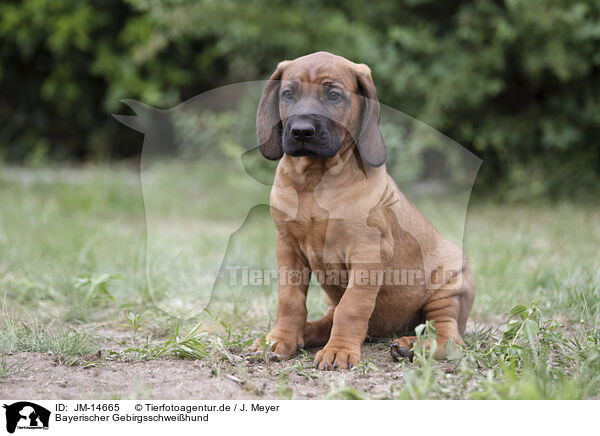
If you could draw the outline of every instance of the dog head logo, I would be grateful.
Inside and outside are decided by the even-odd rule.
[[[4,405],[6,417],[6,428],[9,433],[14,433],[16,429],[48,429],[50,416],[50,411],[43,407],[31,402],[17,402],[10,405]]]
[[[298,191],[288,186],[273,186],[277,165],[285,158],[299,165],[314,159],[328,160],[333,164],[313,188],[317,204],[326,211],[332,224],[327,231],[323,253],[342,242],[328,236],[335,233],[334,223],[347,217],[347,209],[335,207],[347,187],[336,184],[335,172],[346,165],[354,165],[367,178],[383,168],[412,202],[419,206],[431,223],[453,242],[461,247],[470,193],[481,162],[476,156],[431,127],[378,101],[368,67],[347,68],[338,83],[319,83],[303,80],[302,71],[289,62],[281,64],[270,80],[235,84],[208,91],[169,109],[157,109],[133,100],[123,100],[136,115],[114,115],[120,122],[144,134],[140,171],[146,221],[146,279],[155,305],[169,314],[182,318],[196,316],[210,306],[211,298],[217,298],[220,287],[247,286],[253,270],[263,274],[263,283],[267,286],[265,271],[278,271],[271,244],[265,244],[265,232],[255,232],[250,253],[247,245],[235,246],[235,238],[256,221],[252,214],[265,204],[295,218],[300,205]],[[363,205],[367,211],[388,200],[390,191],[382,184],[375,203]],[[375,241],[379,236],[366,220],[364,227]],[[371,262],[375,251],[359,261]],[[261,216],[259,221],[272,223],[267,217]],[[174,167],[175,171],[164,169],[177,161]]]

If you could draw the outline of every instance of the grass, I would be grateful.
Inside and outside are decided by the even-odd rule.
[[[3,355],[24,352],[33,352],[50,354],[56,358],[57,363],[71,365],[87,362],[86,357],[98,351],[98,347],[89,337],[85,330],[75,330],[71,328],[49,329],[37,323],[18,325],[11,320],[5,320],[0,333],[0,350]]]
[[[205,337],[208,333],[200,331],[203,325],[197,324],[186,333],[180,336],[180,325],[179,320],[176,320],[172,332],[166,340],[159,343],[151,343],[148,336],[144,344],[140,344],[136,342],[138,330],[142,327],[142,321],[140,315],[131,312],[125,316],[132,330],[132,346],[118,352],[110,352],[111,356],[119,358],[150,359],[155,359],[167,357],[175,357],[185,359],[203,359],[208,355]]]
[[[496,328],[477,330],[467,337],[467,347],[452,359],[452,366],[447,374],[442,373],[428,351],[422,349],[416,353],[415,362],[417,368],[405,374],[406,384],[392,397],[404,399],[444,398],[448,397],[474,399],[570,399],[589,398],[597,395],[600,387],[600,337],[597,329],[580,328],[565,334],[563,325],[551,320],[543,320],[538,308],[533,304],[529,307],[519,305],[514,307],[509,314],[509,319]],[[423,334],[425,340],[434,338],[434,328]]]
[[[16,364],[10,364],[7,362],[6,355],[3,353],[0,357],[0,380],[6,378],[20,374],[23,370],[20,368],[18,368]]]
[[[273,323],[276,306],[275,284],[264,286],[230,284],[227,267],[274,268],[274,230],[266,206],[251,207],[266,202],[268,189],[217,169],[191,165],[183,167],[161,165],[144,180],[144,199],[137,172],[125,167],[92,167],[79,170],[13,170],[0,176],[0,200],[11,207],[0,208],[0,287],[4,309],[0,317],[0,379],[7,382],[14,373],[5,356],[23,352],[53,353],[62,364],[86,364],[86,357],[105,347],[107,333],[96,333],[96,326],[103,325],[105,331],[127,329],[129,340],[117,340],[105,358],[134,360],[171,358],[204,359],[218,375],[223,368],[235,367],[234,374],[244,380],[246,368],[239,363],[239,355]],[[465,248],[476,275],[477,295],[471,316],[476,327],[465,336],[467,347],[447,362],[434,362],[425,354],[418,355],[412,364],[404,362],[396,366],[398,381],[383,398],[597,398],[600,391],[600,263],[597,253],[600,236],[600,209],[595,205],[563,203],[514,204],[502,205],[472,200],[465,228]],[[289,374],[299,374],[308,381],[320,379],[319,373],[310,368],[311,356],[303,356],[287,365],[268,368],[276,377],[281,398],[295,398],[294,386],[288,384]],[[344,379],[331,385],[327,398],[373,398]],[[327,307],[323,293],[313,286],[308,295],[309,318],[317,318]],[[377,364],[366,359],[352,373],[366,379],[381,372]],[[206,271],[221,273],[215,283]],[[260,387],[246,385],[248,392],[260,392]]]

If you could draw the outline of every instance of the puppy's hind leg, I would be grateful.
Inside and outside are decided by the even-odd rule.
[[[304,327],[304,348],[315,347],[323,347],[329,340],[333,323],[334,307],[331,305],[323,317],[316,321],[307,322]]]
[[[472,306],[474,298],[474,285],[471,270],[467,267],[435,292],[423,307],[426,320],[433,321],[433,325],[436,330],[436,341],[437,345],[434,357],[438,359],[444,359],[448,353],[447,342],[451,340],[458,345],[464,345],[461,335],[465,328],[466,320]],[[394,340],[390,349],[392,357],[396,359],[403,357],[412,358],[412,346],[417,338],[413,336],[406,336]]]

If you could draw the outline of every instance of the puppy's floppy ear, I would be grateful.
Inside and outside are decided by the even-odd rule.
[[[386,152],[382,136],[379,129],[380,107],[375,88],[368,66],[361,64],[357,66],[357,82],[359,94],[363,96],[362,102],[361,127],[357,143],[361,157],[366,164],[375,167],[382,165],[385,161],[386,157]]]
[[[282,141],[282,122],[279,115],[279,97],[280,83],[283,72],[288,61],[280,62],[276,70],[269,79],[263,90],[257,113],[257,135],[259,148],[263,156],[271,160],[276,160],[281,158],[283,154]]]

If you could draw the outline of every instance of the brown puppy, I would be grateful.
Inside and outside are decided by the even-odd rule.
[[[461,337],[475,294],[472,273],[460,248],[443,238],[427,220],[404,196],[387,173],[384,163],[386,154],[379,128],[379,105],[369,67],[329,53],[319,52],[290,61],[281,62],[265,87],[257,113],[257,131],[260,149],[266,158],[280,160],[271,194],[271,213],[277,229],[276,251],[280,275],[276,323],[266,338],[271,342],[271,351],[287,359],[300,346],[325,346],[316,354],[315,363],[319,369],[351,368],[360,362],[362,344],[367,335],[380,336],[409,331],[425,320],[432,320],[437,331],[437,358],[444,358],[448,340],[463,344]],[[307,323],[306,298],[310,273],[316,275],[328,297],[329,309],[323,319]],[[415,336],[404,336],[392,342],[392,357],[410,356]],[[254,352],[263,346],[258,340],[253,346]]]

